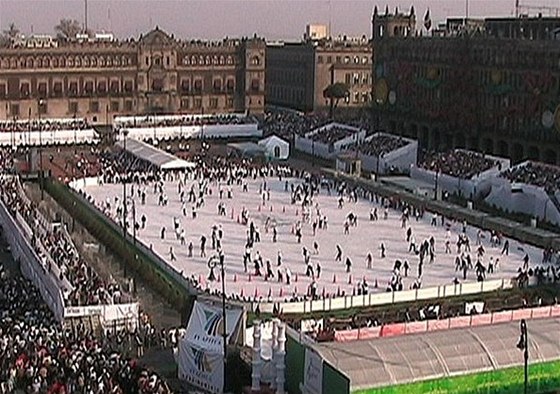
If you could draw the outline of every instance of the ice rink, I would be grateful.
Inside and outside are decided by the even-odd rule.
[[[137,223],[143,214],[147,217],[146,228],[138,231],[137,236],[140,240],[187,277],[193,276],[202,281],[203,288],[221,289],[221,283],[208,281],[208,258],[217,251],[212,250],[211,234],[213,225],[221,225],[224,233],[222,244],[225,256],[226,274],[226,292],[266,298],[271,295],[273,299],[287,299],[295,293],[301,295],[307,292],[311,279],[305,275],[306,268],[302,251],[303,245],[310,251],[313,268],[318,261],[323,269],[317,282],[319,296],[323,293],[334,295],[339,291],[351,295],[357,282],[366,278],[370,292],[385,290],[391,277],[395,260],[408,260],[410,267],[408,277],[403,277],[403,288],[408,289],[417,278],[418,256],[407,250],[406,229],[401,228],[401,212],[389,210],[388,220],[383,220],[383,208],[374,202],[361,199],[356,203],[345,201],[343,208],[339,210],[336,192],[329,196],[324,188],[313,200],[319,204],[322,214],[328,216],[328,229],[318,229],[314,237],[311,223],[303,223],[302,241],[299,245],[291,229],[301,217],[301,205],[291,205],[290,191],[284,192],[285,180],[268,178],[266,183],[271,192],[269,201],[262,205],[262,195],[258,192],[263,179],[248,180],[248,191],[244,193],[239,185],[232,185],[233,199],[228,199],[225,192],[222,200],[219,199],[219,187],[227,191],[227,186],[220,186],[216,183],[209,185],[213,194],[205,196],[205,205],[197,211],[196,219],[191,218],[191,203],[187,204],[186,217],[183,213],[176,183],[164,182],[169,202],[167,206],[160,206],[152,185],[146,187],[147,197],[144,206],[136,193],[135,198]],[[433,215],[427,212],[422,219],[409,221],[417,245],[434,235],[435,240],[436,260],[431,265],[427,258],[423,266],[422,288],[452,283],[454,276],[462,282],[462,272],[455,272],[457,234],[462,230],[462,224],[449,222],[443,227],[439,218],[437,227],[429,225]],[[261,235],[261,242],[254,245],[252,257],[259,251],[264,261],[270,260],[275,276],[277,253],[281,250],[283,265],[291,270],[292,280],[289,286],[274,279],[267,281],[262,277],[255,277],[253,264],[248,264],[248,272],[244,272],[243,261],[248,228],[237,221],[243,207],[249,210],[250,220],[254,221]],[[500,261],[498,271],[487,275],[487,279],[513,278],[526,252],[530,255],[530,265],[540,264],[543,250],[510,239],[509,256],[501,255],[501,248],[490,248],[490,233],[484,232],[483,245],[486,251],[482,261],[486,267],[491,256]],[[112,204],[112,216],[116,217],[114,197],[122,198],[122,184],[106,184],[101,186],[87,186],[84,190],[100,205],[109,198]],[[182,247],[173,230],[173,217],[178,217],[186,233],[186,245]],[[476,228],[468,225],[467,232],[470,239],[472,261],[476,264]],[[344,234],[344,222],[350,210],[358,216],[357,226],[349,228],[349,234]],[[278,234],[276,243],[272,243],[272,231],[265,233],[265,223],[268,217],[277,225]],[[200,240],[202,235],[207,237],[206,257],[200,257]],[[452,253],[444,254],[448,227],[451,233],[450,237]],[[378,207],[379,221],[369,221],[371,207]],[[341,246],[344,256],[342,262],[335,261],[337,243]],[[225,203],[227,216],[219,216],[217,206],[220,201]],[[367,269],[366,258],[368,251],[373,255],[373,269]],[[350,275],[346,272],[345,260],[348,255],[353,263]],[[383,241],[386,247],[386,258],[380,258],[380,245]],[[466,282],[477,281],[472,269],[468,274]],[[193,241],[193,257],[188,257],[187,245]],[[177,260],[171,261],[169,250],[172,246]],[[319,244],[319,254],[314,254],[313,241]],[[160,231],[165,225],[166,229],[165,239],[161,240]],[[127,193],[130,197],[131,185],[127,185]],[[289,178],[288,182],[300,182]],[[379,288],[373,288],[377,280]],[[132,215],[129,207],[129,219]]]

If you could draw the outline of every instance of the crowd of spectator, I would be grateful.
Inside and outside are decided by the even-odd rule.
[[[43,131],[47,132],[49,131],[72,130],[82,130],[92,128],[85,119],[75,119],[54,119],[34,120],[0,121],[0,132],[15,132],[38,131]]]
[[[428,152],[424,155],[424,159],[420,162],[419,166],[428,170],[445,174],[458,178],[465,179],[470,179],[496,166],[500,169],[501,165],[498,161],[476,152],[460,150],[457,149],[446,152]]]
[[[349,150],[354,151],[357,149],[361,153],[368,156],[380,157],[388,153],[405,146],[408,142],[402,139],[388,135],[377,135],[361,142],[349,144],[343,147],[343,150]]]
[[[213,125],[251,124],[256,122],[255,118],[251,116],[244,116],[225,114],[217,114],[215,115],[207,115],[203,116],[187,115],[183,116],[159,117],[150,116],[142,117],[135,117],[129,120],[116,122],[116,126],[122,128],[145,127],[165,127],[190,126]]]
[[[311,140],[321,143],[326,144],[332,144],[340,140],[351,136],[357,133],[356,129],[339,126],[334,126],[327,129],[323,129],[317,132],[310,136]]]
[[[143,346],[139,332],[122,333],[111,337],[96,338],[93,331],[81,322],[74,329],[68,328],[64,329],[54,318],[51,312],[41,298],[39,291],[26,279],[6,269],[4,258],[0,263],[0,394],[17,393],[34,394],[38,393],[59,394],[85,393],[100,394],[110,393],[143,394],[165,394],[170,392],[165,382],[153,372],[141,367],[135,359],[125,357],[119,350],[128,338],[132,338],[135,344]]]
[[[508,179],[513,182],[528,184],[544,188],[549,193],[553,193],[560,190],[560,167],[555,166],[542,163],[529,162],[525,165],[513,167],[501,173],[500,176]]]
[[[2,199],[13,214],[19,213],[32,231],[31,242],[41,261],[45,270],[49,272],[60,285],[67,306],[77,306],[107,304],[119,303],[124,302],[125,296],[117,283],[105,283],[101,278],[84,260],[79,254],[69,235],[62,224],[54,225],[45,218],[39,211],[37,206],[26,197],[18,177],[13,176],[3,178],[2,187]]]
[[[319,127],[326,125],[329,121],[327,117],[322,115],[306,115],[293,111],[267,111],[261,124],[264,136],[266,136],[274,134],[286,139],[291,140],[295,134],[301,136]]]

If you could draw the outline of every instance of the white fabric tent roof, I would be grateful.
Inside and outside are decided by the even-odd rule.
[[[288,142],[281,138],[275,135],[272,135],[268,137],[260,140],[259,142],[258,140],[258,144],[262,146],[268,146],[270,142],[271,143],[278,142],[284,145],[289,145],[289,142]]]
[[[191,162],[184,160],[146,143],[133,139],[126,139],[126,150],[136,157],[149,162],[160,169],[167,170],[195,168],[195,164]],[[118,141],[116,145],[124,149],[124,141]]]
[[[516,346],[519,336],[519,322],[507,323],[431,332],[393,337],[347,342],[320,343],[311,346],[332,365],[343,372],[350,379],[351,391],[387,386],[478,372],[496,370],[524,364],[522,354]],[[528,320],[529,356],[531,363],[560,360],[560,318]]]

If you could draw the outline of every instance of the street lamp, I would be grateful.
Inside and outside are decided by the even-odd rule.
[[[38,116],[39,138],[39,149],[40,171],[40,184],[41,196],[41,200],[44,200],[44,195],[43,174],[43,170],[42,147],[42,138],[41,115],[41,109],[44,103],[44,100],[40,99],[38,101]]]
[[[218,265],[220,265],[221,272],[222,298],[223,331],[223,350],[224,354],[223,363],[224,377],[223,388],[223,392],[226,392],[227,385],[226,380],[227,372],[226,374],[227,358],[227,340],[226,307],[225,278],[225,274],[224,253],[220,250],[218,254],[210,257],[208,261],[208,266],[211,271],[211,277],[214,268]]]
[[[127,172],[125,166],[125,162],[123,162],[122,174],[123,192],[123,236],[126,241],[126,226],[127,208],[126,199],[127,201],[126,192],[126,176]],[[127,129],[122,129],[123,137],[123,143],[125,159],[126,159],[126,146],[128,131]]]
[[[124,201],[124,205],[127,205],[127,201],[130,201],[132,206],[132,210],[133,228],[133,242],[135,246],[136,244],[136,210],[134,196],[128,196],[126,200]],[[125,215],[124,219],[125,223],[125,233],[126,231],[126,222],[127,218]]]
[[[520,335],[519,340],[516,347],[524,352],[524,393],[527,394],[528,392],[528,340],[527,327],[525,319],[520,320]]]

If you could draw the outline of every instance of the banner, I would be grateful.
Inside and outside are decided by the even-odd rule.
[[[304,375],[304,386],[306,394],[322,394],[323,370],[323,361],[320,355],[318,355],[315,351],[308,347],[306,347],[305,352]]]
[[[178,371],[179,379],[184,380],[193,385],[212,393],[221,393],[223,389],[223,378],[224,374],[223,365],[223,357],[221,353],[213,353],[190,344],[187,340],[184,339],[179,342],[178,365]]]
[[[223,334],[224,322],[221,307],[217,307],[206,303],[196,301],[188,323],[186,335],[186,340],[193,345],[199,348],[204,349],[213,353],[223,354]],[[242,309],[226,309],[227,339],[229,344],[242,315]]]

